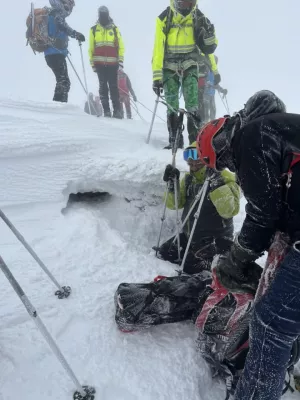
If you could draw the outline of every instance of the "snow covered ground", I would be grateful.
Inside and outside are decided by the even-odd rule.
[[[56,288],[0,219],[0,243],[1,255],[17,278],[82,383],[96,386],[98,400],[224,400],[224,386],[212,381],[207,366],[196,351],[195,342],[196,332],[192,324],[183,323],[157,327],[138,334],[121,334],[115,326],[113,295],[120,282],[147,282],[159,274],[173,275],[175,269],[169,264],[156,259],[150,247],[156,244],[162,210],[161,198],[164,188],[162,173],[166,164],[171,161],[170,153],[162,149],[167,137],[163,124],[156,124],[150,145],[144,144],[149,125],[136,121],[120,121],[99,119],[88,116],[75,106],[46,103],[22,102],[0,99],[0,207],[25,237],[61,284],[72,286],[73,292],[68,300],[59,300],[53,295]],[[64,400],[71,399],[75,388],[39,333],[6,279],[0,273],[0,312],[1,318],[0,341],[0,400],[6,400]],[[83,191],[107,192],[112,196],[95,205],[73,204],[65,210],[69,194]],[[174,225],[174,214],[168,212],[164,233],[165,238],[171,236]],[[186,168],[179,151],[177,162],[182,171]],[[243,210],[236,221],[238,227],[243,219]],[[299,394],[289,395],[285,398],[299,398]]]

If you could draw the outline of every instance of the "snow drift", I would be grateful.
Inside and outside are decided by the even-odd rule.
[[[120,282],[147,282],[159,274],[174,275],[174,267],[155,258],[151,247],[156,243],[162,209],[163,188],[162,171],[171,158],[170,153],[162,149],[167,136],[163,125],[156,124],[151,145],[144,144],[148,126],[140,122],[97,119],[84,114],[75,106],[27,102],[15,102],[2,99],[0,103],[0,157],[1,179],[0,206],[25,237],[62,285],[70,285],[74,291],[69,299],[60,301],[53,295],[55,288],[38,266],[4,224],[0,220],[1,255],[37,309],[40,315],[82,383],[96,386],[98,400],[143,400],[165,399],[171,395],[173,400],[201,399],[210,400],[224,399],[224,385],[212,382],[208,368],[197,352],[195,344],[196,333],[192,324],[184,323],[158,327],[136,334],[121,334],[115,326],[113,295]],[[13,400],[20,398],[31,400],[71,399],[74,387],[35,327],[4,276],[0,274],[1,329],[0,334],[0,399]],[[169,211],[163,235],[168,238],[174,230],[174,215]],[[74,194],[97,192],[93,201],[74,201]],[[180,169],[186,169],[179,150],[177,159]]]

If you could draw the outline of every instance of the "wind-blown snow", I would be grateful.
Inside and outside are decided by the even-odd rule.
[[[156,124],[150,145],[144,144],[148,126],[134,121],[120,121],[92,118],[73,105],[56,105],[49,103],[17,102],[1,99],[0,104],[0,165],[1,177],[0,206],[25,237],[62,285],[70,285],[74,291],[68,300],[59,300],[53,295],[55,288],[38,266],[0,219],[1,255],[37,309],[40,315],[82,383],[96,386],[98,400],[155,400],[171,398],[175,400],[224,400],[223,384],[212,382],[208,368],[197,352],[195,344],[196,332],[192,324],[183,323],[157,327],[138,334],[121,334],[115,326],[113,296],[120,282],[147,282],[159,274],[174,275],[174,267],[155,258],[150,247],[156,243],[163,205],[161,199],[164,188],[162,176],[165,165],[171,161],[170,153],[161,149],[167,138],[164,125]],[[1,318],[0,341],[0,400],[35,400],[72,399],[74,385],[53,355],[5,278],[0,273],[0,308]],[[86,206],[77,204],[69,207],[66,213],[60,212],[66,205],[69,194],[78,191],[101,191],[110,193],[112,197],[103,203]],[[171,236],[174,225],[174,213],[168,212],[163,238]],[[177,161],[181,170],[187,168],[178,151]],[[240,226],[241,216],[236,221]]]

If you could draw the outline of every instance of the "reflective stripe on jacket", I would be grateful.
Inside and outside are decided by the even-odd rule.
[[[124,52],[125,52],[123,40],[119,30],[116,26],[112,24],[105,28],[98,23],[96,26],[92,27],[90,31],[89,46],[89,56],[91,65],[117,65],[120,61],[123,62],[124,58]]]
[[[173,11],[172,9],[172,21],[168,27],[168,17],[170,10],[169,6],[156,20],[156,27],[155,38],[152,62],[153,80],[162,80],[163,75],[162,70],[164,66],[165,56],[165,52],[170,55],[182,54],[186,55],[200,49],[205,55],[213,52],[217,46],[217,41],[213,26],[207,18],[197,9],[185,17],[180,14]],[[168,32],[165,31],[169,28]]]
[[[218,70],[217,63],[215,57],[215,55],[214,54],[210,54],[207,56],[209,61],[211,71],[212,71],[214,75],[218,74]]]

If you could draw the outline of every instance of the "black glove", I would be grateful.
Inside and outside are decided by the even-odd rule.
[[[236,291],[255,293],[257,289],[262,271],[262,268],[254,261],[261,255],[252,252],[242,247],[238,242],[238,238],[236,238],[228,254],[219,256],[215,263],[214,261],[217,276],[223,286],[229,290]]]
[[[218,73],[214,75],[214,84],[215,86],[219,84],[221,81],[221,77],[219,73]]]
[[[228,94],[228,90],[226,89],[222,89],[224,88],[219,87],[219,89],[218,89],[220,93],[221,93],[226,96]]]
[[[160,80],[155,80],[157,81],[153,81],[153,87],[152,87],[154,92],[156,95],[160,95],[162,93],[163,89],[163,82]]]
[[[213,191],[218,188],[224,185],[225,185],[225,181],[220,172],[214,172],[212,176],[211,175],[210,184],[210,190]]]
[[[138,101],[137,100],[137,98],[135,94],[134,93],[133,98],[134,102]]]
[[[176,178],[178,181],[180,176],[180,171],[175,167],[174,167],[170,164],[169,163],[166,167],[163,178],[164,181],[167,182],[171,181]]]
[[[74,31],[74,38],[80,42],[85,42],[85,36],[81,33]]]

